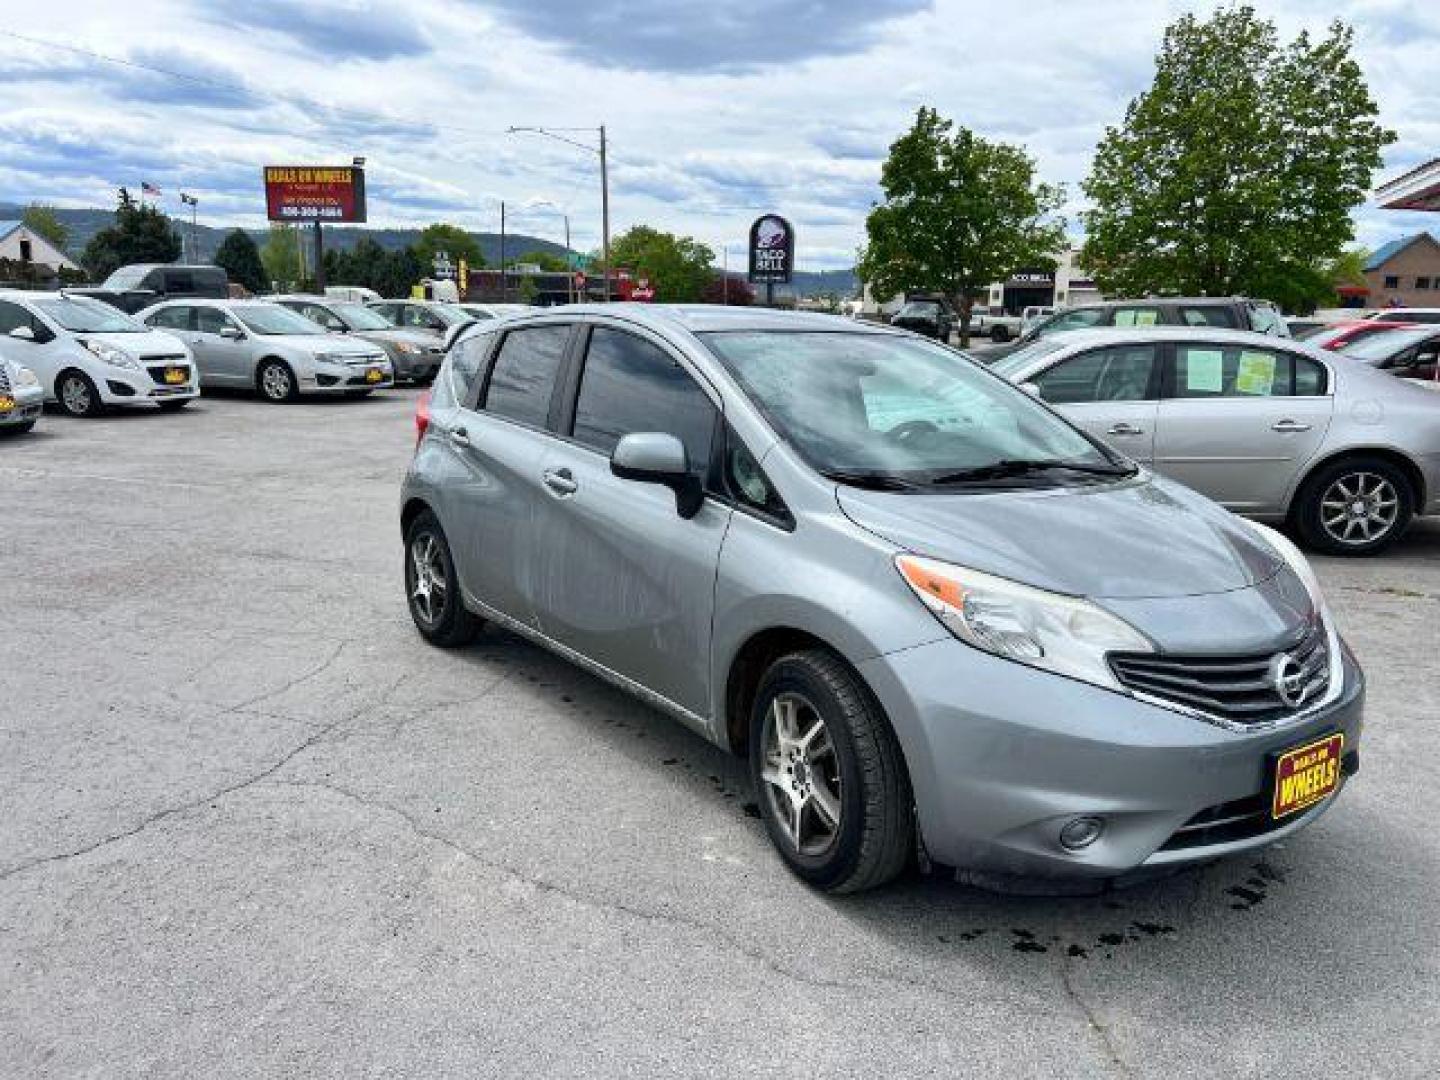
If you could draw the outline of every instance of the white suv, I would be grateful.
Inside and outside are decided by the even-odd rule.
[[[111,407],[154,404],[165,410],[179,409],[200,393],[192,355],[183,342],[168,333],[155,332],[104,302],[60,292],[0,291],[0,334],[5,336],[7,358],[33,371],[43,387],[46,401],[56,401],[67,414],[79,417],[96,417]]]
[[[293,400],[306,393],[359,397],[394,384],[392,365],[383,350],[370,342],[339,339],[311,320],[279,304],[263,301],[194,300],[166,301],[146,308],[136,316],[149,326],[174,333],[188,343],[193,352],[204,386],[256,389],[265,399],[276,402]]]

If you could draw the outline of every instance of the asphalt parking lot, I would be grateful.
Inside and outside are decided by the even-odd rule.
[[[413,439],[411,390],[362,401],[270,406],[242,397],[207,398],[177,416],[138,412],[86,423],[48,415],[33,436],[0,442],[0,1077],[893,1076],[1433,1076],[1440,1067],[1440,882],[1436,649],[1440,639],[1440,526],[1428,522],[1380,560],[1318,563],[1344,630],[1368,671],[1371,695],[1362,770],[1329,815],[1282,846],[1121,893],[1075,899],[1003,897],[940,880],[913,878],[879,893],[835,900],[806,890],[771,855],[742,766],[665,718],[516,638],[493,632],[459,655],[426,648],[411,628],[400,586],[396,495]]]

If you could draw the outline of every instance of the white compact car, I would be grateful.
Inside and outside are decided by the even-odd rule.
[[[200,394],[193,358],[184,343],[171,334],[155,331],[101,301],[59,292],[4,291],[0,293],[0,330],[8,359],[34,372],[42,387],[45,400],[57,402],[66,413],[78,417],[95,417],[111,407],[154,404],[165,410],[177,410]]]
[[[143,310],[136,316],[149,326],[178,335],[192,349],[203,385],[257,390],[269,402],[293,401],[303,393],[363,397],[375,389],[394,386],[393,368],[383,349],[369,342],[337,338],[316,322],[272,301],[191,300],[162,301]]]

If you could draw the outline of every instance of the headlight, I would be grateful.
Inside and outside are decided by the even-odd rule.
[[[1131,625],[1088,601],[1042,590],[962,567],[927,558],[905,555],[896,558],[897,569],[915,594],[958,639],[990,654],[1112,689],[1124,691],[1105,661],[1109,652],[1154,652],[1154,645]]]
[[[16,385],[19,387],[33,387],[39,385],[39,381],[35,373],[27,367],[19,366],[16,373]]]
[[[135,358],[123,350],[116,347],[97,340],[90,339],[82,342],[84,347],[103,362],[118,367],[138,370],[139,366]]]

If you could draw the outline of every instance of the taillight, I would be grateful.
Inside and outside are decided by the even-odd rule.
[[[431,394],[430,389],[425,389],[417,400],[415,416],[416,438],[416,444],[417,450],[426,433],[430,422],[430,406]]]

